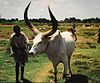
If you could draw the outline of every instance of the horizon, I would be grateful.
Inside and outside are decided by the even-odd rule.
[[[77,21],[77,19],[82,20],[88,19],[86,20],[91,19],[93,19],[91,18],[96,19],[96,18],[100,19],[100,17],[93,17],[80,19],[80,18],[73,17],[70,17],[66,19],[75,18]],[[34,19],[38,20],[41,19],[52,20],[50,19],[41,17],[39,18],[29,18],[29,20],[36,20]],[[25,19],[12,18],[5,18],[1,17],[0,19],[11,20],[13,19],[16,20],[14,19],[23,20]],[[63,21],[67,18],[62,19],[58,20],[59,21]]]

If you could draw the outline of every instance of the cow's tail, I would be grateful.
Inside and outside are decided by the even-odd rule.
[[[70,30],[74,37],[75,42],[77,39],[77,37],[74,30],[73,29],[72,27]]]

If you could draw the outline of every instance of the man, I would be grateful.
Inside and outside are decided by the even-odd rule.
[[[14,26],[13,28],[13,32],[15,32],[11,35],[10,40],[11,51],[13,56],[16,63],[15,69],[16,73],[16,82],[18,83],[19,81],[19,68],[21,64],[21,80],[24,80],[24,70],[25,62],[27,62],[28,58],[27,54],[28,52],[28,41],[29,43],[27,36],[26,38],[25,34],[20,31],[20,27],[18,26]]]
[[[97,34],[98,38],[97,43],[100,43],[100,27]]]
[[[73,31],[76,32],[75,22],[73,25]]]
[[[77,41],[77,37],[75,33],[76,32],[76,28],[74,23],[73,26],[73,27],[68,29],[69,32],[72,32],[73,36],[75,41]]]

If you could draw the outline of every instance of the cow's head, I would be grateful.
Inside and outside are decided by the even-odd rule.
[[[26,8],[24,14],[25,23],[26,23],[35,36],[33,40],[33,44],[30,51],[28,52],[31,53],[35,54],[40,53],[44,53],[42,52],[46,51],[47,47],[48,47],[48,43],[50,39],[50,36],[55,33],[58,27],[58,24],[56,19],[52,13],[49,6],[48,7],[49,12],[51,19],[52,25],[52,29],[44,33],[42,33],[31,23],[30,22],[28,19],[27,15],[28,9],[31,3],[31,1]]]

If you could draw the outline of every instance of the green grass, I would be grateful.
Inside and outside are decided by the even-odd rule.
[[[92,79],[90,80],[94,83],[99,83],[100,81],[100,75],[99,77],[100,71],[100,55],[99,57],[100,53],[99,50],[100,52],[100,48],[98,48],[98,45],[96,49],[76,49],[72,58],[72,69],[74,72],[75,73],[79,73],[87,75],[89,79]]]

